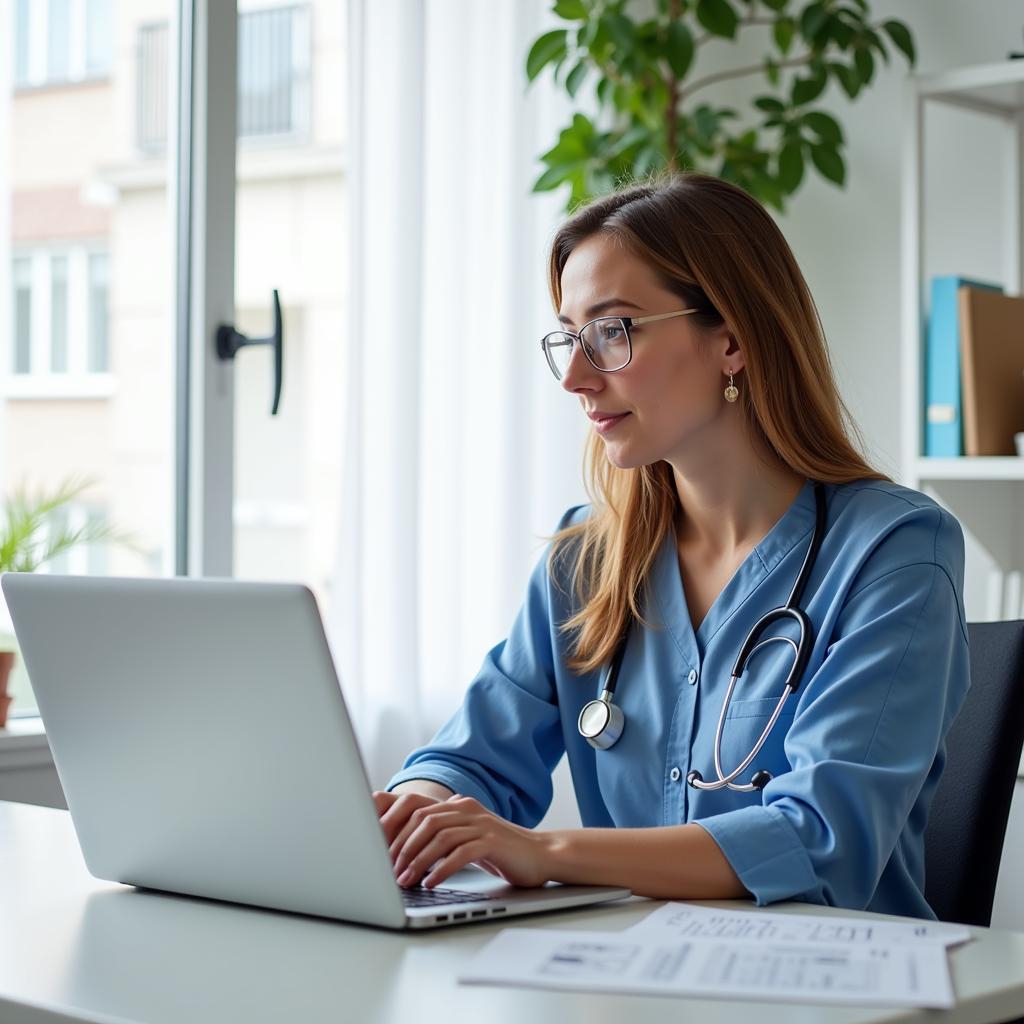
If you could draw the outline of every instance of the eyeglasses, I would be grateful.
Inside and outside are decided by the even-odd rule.
[[[614,372],[622,369],[630,363],[632,355],[631,327],[697,312],[696,307],[662,314],[639,317],[600,317],[585,324],[578,333],[566,331],[553,331],[543,337],[541,345],[549,367],[557,380],[561,380],[568,369],[574,345],[579,342],[587,359],[595,369],[604,372]]]

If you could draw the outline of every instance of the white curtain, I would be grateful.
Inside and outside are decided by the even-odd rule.
[[[530,569],[564,509],[585,499],[580,478],[584,422],[574,398],[562,392],[544,363],[538,339],[555,325],[546,286],[546,250],[563,213],[564,195],[531,195],[530,186],[542,167],[537,159],[568,121],[568,103],[546,79],[527,90],[524,65],[530,42],[554,21],[545,3],[522,0],[350,0],[350,333],[348,339],[347,428],[338,565],[332,588],[331,639],[372,782],[379,787],[455,708],[488,648],[504,637],[520,603]]]

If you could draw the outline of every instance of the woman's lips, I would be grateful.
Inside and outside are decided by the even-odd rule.
[[[614,429],[623,420],[629,415],[629,412],[615,415],[608,415],[592,414],[591,418],[598,433],[603,435]]]

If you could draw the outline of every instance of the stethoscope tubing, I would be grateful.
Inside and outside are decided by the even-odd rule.
[[[749,631],[736,658],[716,726],[714,746],[715,780],[705,781],[699,771],[690,771],[686,782],[695,789],[710,791],[726,788],[747,793],[762,789],[772,777],[767,771],[756,772],[749,783],[738,784],[734,781],[751,766],[776,724],[790,695],[797,690],[813,649],[814,631],[808,616],[798,607],[824,537],[827,512],[823,484],[814,482],[816,509],[815,522],[810,541],[798,574],[786,603],[765,613]],[[737,682],[754,653],[773,642],[787,642],[794,650],[794,658],[781,695],[766,725],[749,753],[734,770],[724,773],[721,761],[721,742],[732,696]],[[595,749],[607,749],[616,742],[624,729],[625,721],[620,707],[613,702],[617,680],[626,649],[631,622],[627,622],[627,627],[618,644],[598,700],[589,701],[579,713],[578,728],[580,733]],[[787,636],[772,636],[760,639],[766,630],[783,619],[793,620],[797,625],[800,636],[796,642]],[[603,724],[595,730],[586,725],[594,720],[595,711]]]

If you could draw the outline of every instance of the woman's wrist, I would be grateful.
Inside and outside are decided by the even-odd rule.
[[[391,792],[398,795],[412,793],[427,796],[442,802],[455,795],[453,791],[445,786],[432,780],[422,779],[413,779],[400,783],[393,787]]]

